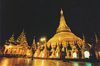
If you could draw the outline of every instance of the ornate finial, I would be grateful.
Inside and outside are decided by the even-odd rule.
[[[96,33],[97,32],[94,32],[96,41],[96,43],[98,43],[98,39]]]
[[[83,37],[84,40],[85,38],[84,33],[82,33]]]
[[[83,36],[83,40],[85,44],[85,38],[84,33],[82,33]]]
[[[13,37],[14,35],[14,31],[12,35]]]
[[[23,27],[23,33],[24,31],[25,27],[24,29]]]
[[[63,11],[61,7],[61,12],[60,10],[61,15],[63,15]]]

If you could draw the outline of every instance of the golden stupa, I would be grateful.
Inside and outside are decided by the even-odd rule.
[[[62,44],[63,47],[67,48],[68,44],[72,47],[71,48],[76,44],[79,44],[77,45],[81,48],[82,43],[83,43],[82,39],[78,37],[73,33],[72,33],[70,29],[67,25],[65,19],[63,15],[63,13],[62,8],[60,14],[61,12],[61,14],[59,27],[57,28],[56,33],[47,43],[48,48],[49,47],[51,43],[51,47],[54,48],[55,48],[55,46],[59,44],[60,46]]]

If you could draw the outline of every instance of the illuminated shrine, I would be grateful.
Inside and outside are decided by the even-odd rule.
[[[80,38],[73,33],[72,33],[70,29],[67,25],[64,17],[62,9],[61,10],[60,14],[61,12],[60,23],[56,31],[56,33],[47,43],[48,48],[51,44],[52,49],[50,50],[53,50],[55,48],[57,49],[53,52],[52,52],[52,55],[49,57],[55,56],[53,54],[55,54],[56,55],[55,58],[58,57],[56,58],[61,58],[60,54],[61,56],[61,51],[64,52],[66,52],[65,56],[66,54],[65,58],[74,58],[78,59],[80,56],[81,55],[83,56],[81,58],[85,59],[83,58],[85,58],[84,54],[85,53],[83,52],[87,50],[89,53],[90,55],[90,47],[91,45],[87,43],[86,45],[85,41]],[[56,46],[57,44],[57,48]]]
[[[100,40],[98,39],[96,33],[95,35],[96,41],[94,49],[96,56],[97,59],[100,59]]]
[[[18,37],[16,41],[14,39],[14,35],[13,33],[11,37],[8,41],[7,43],[7,39],[4,46],[5,47],[4,54],[5,55],[9,54],[10,56],[15,55],[19,55],[24,56],[25,55],[31,57],[32,55],[32,48],[29,46],[28,45],[24,31],[25,30],[23,30],[19,37]]]
[[[46,39],[44,39],[41,41],[45,40],[45,43],[43,45],[39,45],[39,44],[38,42],[36,46],[35,41],[35,36],[33,40],[32,46],[28,46],[28,45],[24,31],[24,29],[18,38],[16,39],[18,40],[14,40],[14,34],[12,34],[11,38],[7,41],[6,39],[5,46],[4,44],[5,49],[3,53],[5,54],[3,55],[9,54],[10,56],[15,55],[20,55],[24,56],[24,55],[29,57],[44,58],[54,58],[63,59],[61,58],[70,59],[91,59],[91,57],[96,56],[97,59],[100,59],[100,43],[99,39],[98,39],[96,34],[95,33],[96,43],[94,45],[87,43],[85,37],[83,33],[83,39],[80,38],[73,33],[71,31],[70,27],[68,27],[68,24],[67,26],[63,13],[63,12],[62,8],[60,12],[61,14],[59,25],[56,31],[56,34],[46,42]],[[94,52],[95,55],[93,55],[93,50]]]

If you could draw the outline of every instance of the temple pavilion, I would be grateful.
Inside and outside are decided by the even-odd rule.
[[[22,56],[26,56],[31,57],[32,55],[32,48],[28,45],[26,37],[24,30],[24,28],[22,32],[20,35],[17,39],[18,40],[14,40],[14,32],[11,37],[8,41],[6,40],[4,47],[5,47],[4,51],[4,55],[8,55],[13,56],[13,55]],[[33,41],[33,43],[34,43],[34,42]]]

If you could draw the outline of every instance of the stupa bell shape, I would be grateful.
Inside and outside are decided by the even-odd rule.
[[[59,27],[57,29],[56,33],[63,32],[71,32],[70,28],[67,26],[65,19],[63,15],[63,13],[62,8],[60,12],[61,14]]]
[[[63,12],[61,8],[60,14],[61,12],[60,22],[58,27],[56,31],[56,33],[52,38],[51,37],[47,43],[48,48],[49,47],[51,43],[51,47],[54,49],[56,47],[56,43],[57,44],[61,45],[62,43],[63,47],[67,47],[69,43],[72,48],[73,44],[76,44],[73,42],[78,42],[78,44],[80,47],[82,43],[82,39],[77,36],[73,33],[72,33],[70,29],[67,25],[65,19],[63,15]]]

